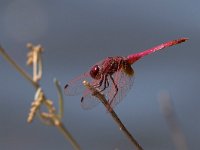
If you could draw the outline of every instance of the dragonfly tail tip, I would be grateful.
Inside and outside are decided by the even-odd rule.
[[[184,42],[190,39],[188,38],[182,38],[179,40],[179,44],[180,43]]]

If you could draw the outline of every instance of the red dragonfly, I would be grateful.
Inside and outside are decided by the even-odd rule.
[[[131,88],[133,84],[134,76],[134,71],[131,65],[141,58],[157,51],[174,45],[179,44],[189,39],[185,38],[180,38],[180,39],[169,41],[167,42],[146,50],[145,51],[134,54],[129,55],[126,57],[118,56],[112,57],[108,57],[92,66],[90,70],[87,72],[76,78],[71,80],[68,84],[65,85],[65,93],[68,95],[76,95],[82,93],[81,102],[81,104],[82,108],[87,109],[93,108],[99,101],[94,95],[93,97],[93,93],[85,87],[84,88],[83,81],[85,80],[89,81],[91,85],[98,89],[98,90],[104,94],[108,101],[111,107],[117,106],[116,105],[120,102],[121,102]]]

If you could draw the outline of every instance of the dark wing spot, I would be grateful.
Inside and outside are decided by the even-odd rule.
[[[82,96],[81,99],[81,104],[83,102],[84,98]]]
[[[69,85],[67,83],[64,87],[65,90]]]

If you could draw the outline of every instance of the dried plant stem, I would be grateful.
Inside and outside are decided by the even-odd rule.
[[[66,128],[62,122],[61,119],[63,115],[63,97],[61,93],[61,88],[57,80],[55,80],[55,84],[57,88],[58,92],[59,102],[59,108],[60,106],[59,115],[55,114],[55,110],[53,106],[52,105],[52,101],[48,100],[47,99],[42,90],[38,82],[41,78],[42,74],[42,67],[41,56],[35,55],[38,58],[34,58],[33,65],[33,80],[30,75],[23,70],[5,51],[0,45],[0,52],[3,56],[17,71],[35,87],[36,91],[36,95],[35,102],[33,102],[29,116],[27,120],[28,122],[32,122],[33,118],[34,117],[36,112],[39,108],[42,103],[44,103],[48,109],[49,111],[49,113],[40,113],[40,116],[42,120],[50,125],[53,125],[59,129],[63,134],[67,140],[71,143],[72,147],[76,150],[80,150],[80,146],[78,144],[67,129]],[[37,64],[37,60],[38,62],[40,64]],[[47,121],[44,120],[46,119]]]
[[[164,92],[161,92],[158,98],[158,99],[160,103],[160,107],[161,111],[163,114],[170,130],[170,131],[172,138],[172,139],[177,150],[188,150],[188,148],[185,136],[182,131],[176,115],[173,108],[171,99],[169,93],[166,91],[162,91]]]
[[[61,94],[62,92],[60,85],[57,79],[54,79],[55,87],[56,85],[58,95],[59,109],[58,115],[60,118],[61,119],[62,118],[64,113],[64,110],[63,105],[64,107],[63,100],[63,95]]]
[[[143,148],[141,146],[131,134],[126,128],[121,121],[115,112],[109,104],[104,95],[102,94],[95,88],[86,81],[83,81],[84,86],[88,88],[91,92],[92,90],[93,96],[96,96],[103,104],[111,115],[112,117],[119,127],[122,132],[123,130],[123,132],[128,138],[135,146],[137,149],[138,150],[143,150]]]
[[[60,119],[59,116],[56,115],[52,113],[53,114],[49,113],[51,114],[47,113],[42,113],[41,116],[43,118],[41,118],[43,122],[44,123],[48,125],[53,125],[59,129],[59,130],[70,143],[72,146],[74,150],[79,150],[81,149],[79,145],[76,141],[71,134],[64,125]],[[48,120],[50,122],[48,122],[44,120]]]
[[[15,61],[6,53],[4,49],[0,46],[0,52],[3,56],[16,70],[26,79],[36,88],[34,89],[38,89],[39,88],[39,84],[38,83],[33,81],[30,75],[27,74],[29,73],[26,73],[19,65],[18,66],[16,62],[15,64]]]
[[[80,150],[81,149],[77,142],[76,141],[72,136],[70,133],[63,124],[64,123],[60,123],[58,127],[57,125],[57,127],[65,137],[67,140],[68,138],[68,140],[71,144],[74,149],[75,150]]]

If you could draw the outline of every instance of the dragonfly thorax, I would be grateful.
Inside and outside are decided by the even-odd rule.
[[[107,66],[105,67],[104,68],[104,72],[111,75],[113,74],[121,68],[121,66],[122,58],[120,57],[108,57],[107,61],[106,61],[104,66]]]
[[[127,74],[127,75],[132,76],[134,72],[131,66],[131,64],[129,64],[127,60],[123,57],[118,56],[116,57],[109,57],[107,58],[102,62],[98,64],[93,66],[90,71],[90,76],[94,79],[98,80],[102,78],[103,76],[112,75],[121,69]]]
[[[121,70],[122,65],[124,60],[123,57],[109,57],[107,58],[102,62],[100,64],[96,65],[93,66],[90,71],[90,75],[92,78],[97,80],[102,78],[102,76],[109,75],[111,75],[118,71],[120,68]]]

